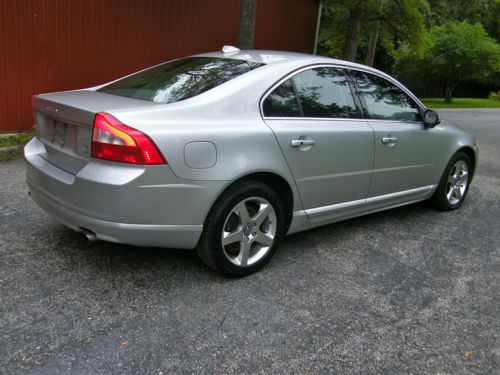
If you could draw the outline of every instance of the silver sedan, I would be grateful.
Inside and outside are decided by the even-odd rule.
[[[477,141],[473,136],[440,119],[436,113],[428,109],[405,87],[389,75],[362,65],[311,55],[266,51],[243,51],[226,46],[222,51],[183,58],[165,63],[97,87],[33,96],[33,110],[37,136],[25,148],[27,180],[32,198],[45,211],[67,226],[85,234],[89,240],[101,240],[143,246],[195,249],[202,261],[216,271],[233,276],[242,276],[256,271],[269,261],[283,236],[341,220],[428,199],[440,210],[453,210],[461,205],[467,193],[478,159]]]

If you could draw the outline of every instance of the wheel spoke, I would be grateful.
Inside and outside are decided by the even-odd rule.
[[[240,252],[237,257],[236,259],[239,263],[240,266],[247,266],[251,248],[251,243],[249,242],[242,242],[240,246]]]
[[[251,218],[254,222],[256,222],[259,227],[262,223],[268,216],[272,211],[272,207],[268,204],[262,204],[260,209],[258,213]]]
[[[242,224],[244,224],[248,222],[250,218],[250,216],[248,212],[248,209],[245,202],[243,201],[236,206],[234,210],[238,215]]]
[[[452,196],[453,196],[454,190],[453,186],[450,186],[447,191],[447,194],[446,195],[449,202]]]
[[[241,241],[241,240],[243,237],[243,231],[240,229],[236,231],[231,233],[225,232],[222,240],[222,245],[224,246],[237,242]]]
[[[464,171],[464,173],[460,176],[460,180],[461,184],[466,184],[468,180],[468,173]]]
[[[458,200],[461,200],[462,196],[462,192],[460,188],[457,188],[455,191],[455,195]]]
[[[272,237],[265,233],[261,232],[259,232],[254,241],[266,247],[270,247],[273,243],[274,239]]]

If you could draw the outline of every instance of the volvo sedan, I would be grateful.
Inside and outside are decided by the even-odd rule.
[[[167,62],[97,87],[33,96],[33,112],[37,135],[25,148],[27,180],[32,198],[45,211],[67,226],[86,235],[89,239],[143,246],[195,249],[203,262],[216,271],[232,276],[243,276],[256,271],[269,261],[283,236],[353,217],[429,199],[440,210],[453,210],[460,207],[468,191],[478,158],[477,141],[473,136],[440,119],[399,82],[383,72],[358,64],[312,55],[267,51],[241,51],[233,47],[224,47],[221,52],[202,54]]]

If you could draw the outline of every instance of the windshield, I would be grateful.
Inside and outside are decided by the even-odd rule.
[[[173,103],[193,97],[263,65],[257,62],[223,58],[205,57],[190,57],[166,63],[122,79],[101,88],[97,91],[115,95],[151,101],[158,103]]]

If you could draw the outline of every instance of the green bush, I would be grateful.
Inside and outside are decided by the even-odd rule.
[[[489,98],[490,100],[499,101],[500,101],[500,90],[496,92],[491,92]]]

